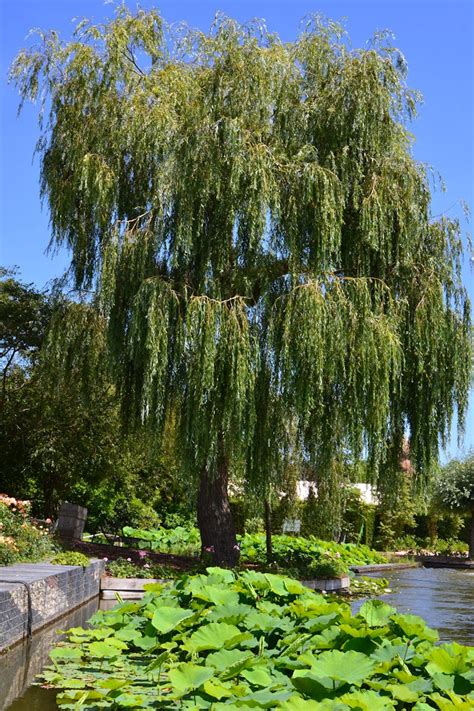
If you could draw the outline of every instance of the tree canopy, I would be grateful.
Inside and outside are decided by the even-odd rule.
[[[471,514],[470,526],[469,551],[469,557],[474,560],[474,453],[470,452],[463,460],[452,460],[442,468],[434,483],[434,497],[436,502],[446,509],[452,511],[459,511]]]
[[[436,460],[440,438],[446,440],[455,408],[462,429],[467,401],[470,363],[470,305],[460,277],[462,242],[458,221],[431,217],[429,171],[413,159],[408,123],[416,114],[417,94],[406,87],[406,61],[383,34],[364,50],[351,49],[341,26],[313,17],[295,41],[286,43],[259,22],[243,25],[219,15],[208,33],[166,24],[156,11],[132,13],[121,5],[114,20],[100,26],[81,21],[72,41],[64,42],[53,32],[40,34],[39,45],[19,53],[11,70],[23,100],[40,100],[41,191],[50,209],[53,244],[66,245],[72,253],[71,276],[79,293],[92,289],[97,318],[106,325],[106,349],[88,320],[63,317],[57,330],[57,351],[66,359],[106,358],[121,396],[128,423],[148,423],[159,438],[171,413],[178,418],[180,448],[186,468],[201,479],[200,522],[203,545],[215,548],[218,563],[237,559],[226,497],[227,476],[234,465],[243,463],[247,478],[255,487],[279,470],[287,455],[297,451],[320,468],[341,452],[357,457],[366,452],[374,468],[391,458],[396,463],[405,433],[409,431],[412,457],[421,473]]]
[[[30,284],[25,284],[15,279],[15,272],[0,266],[0,359],[1,379],[0,412],[4,405],[7,387],[7,378],[11,369],[19,362],[24,362],[35,358],[43,342],[51,310],[51,305],[46,295],[38,291]]]

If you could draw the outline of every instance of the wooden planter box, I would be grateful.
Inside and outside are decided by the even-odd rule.
[[[162,584],[172,582],[170,579],[133,578],[121,578],[106,576],[101,577],[101,599],[115,599],[117,592],[124,599],[141,599],[145,593],[144,588],[144,584],[158,583]]]

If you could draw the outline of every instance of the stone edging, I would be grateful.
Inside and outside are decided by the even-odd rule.
[[[105,567],[104,561],[90,561],[89,567],[75,566],[53,565],[49,563],[27,564],[19,564],[0,568],[0,652],[20,641],[99,594],[100,579]]]

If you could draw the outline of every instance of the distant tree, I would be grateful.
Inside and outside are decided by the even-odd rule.
[[[50,300],[45,293],[39,291],[30,284],[25,284],[15,278],[15,271],[0,267],[0,375],[1,379],[0,410],[4,406],[9,372],[18,363],[25,365],[30,364],[37,354],[43,341],[51,310]]]
[[[23,101],[41,99],[41,192],[49,204],[53,242],[71,249],[74,286],[95,292],[91,302],[107,325],[107,355],[128,423],[147,423],[159,441],[171,412],[178,417],[179,445],[187,474],[199,480],[197,509],[203,547],[214,550],[215,562],[232,565],[239,559],[227,490],[234,464],[245,461],[247,478],[264,497],[287,456],[298,452],[321,473],[338,454],[349,453],[355,460],[366,452],[374,469],[389,456],[397,463],[406,429],[416,470],[425,472],[437,458],[439,438],[446,438],[455,406],[462,429],[467,400],[470,363],[470,306],[460,278],[461,236],[456,220],[431,218],[427,170],[413,159],[408,121],[415,115],[417,96],[406,87],[404,57],[380,34],[366,50],[351,50],[339,25],[312,19],[295,42],[284,42],[258,21],[245,26],[220,15],[209,33],[167,26],[156,11],[131,13],[121,5],[115,20],[96,26],[81,21],[72,42],[62,42],[55,32],[41,33],[38,47],[20,52],[11,69]],[[58,330],[57,352],[70,364],[80,344],[94,362],[94,327],[87,337],[83,322],[65,318]]]
[[[470,515],[469,546],[469,557],[474,560],[474,453],[471,452],[464,460],[451,460],[441,471],[439,477],[435,480],[434,489],[434,497],[443,507],[449,511],[455,511],[464,512]]]

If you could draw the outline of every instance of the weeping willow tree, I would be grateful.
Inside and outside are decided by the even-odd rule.
[[[219,16],[208,33],[167,25],[156,11],[132,13],[122,6],[112,21],[97,26],[81,21],[71,42],[62,42],[55,32],[40,33],[38,45],[18,54],[11,71],[22,99],[40,103],[41,194],[49,206],[53,245],[66,246],[72,254],[70,276],[78,293],[92,292],[87,301],[96,318],[63,318],[55,328],[56,350],[68,363],[83,350],[85,363],[106,359],[121,397],[127,423],[151,428],[159,440],[171,414],[179,424],[179,446],[186,472],[198,481],[198,519],[204,547],[213,551],[217,563],[234,564],[239,555],[226,490],[235,462],[244,463],[249,486],[264,492],[287,458],[298,454],[320,471],[340,454],[369,457],[374,470],[392,457],[397,462],[406,431],[419,473],[428,470],[447,435],[454,410],[462,428],[469,384],[470,308],[460,277],[462,241],[458,222],[431,218],[429,171],[413,159],[408,124],[416,113],[417,95],[405,86],[405,60],[382,35],[366,50],[351,50],[340,26],[313,18],[294,42],[284,43],[257,21],[246,25]],[[106,326],[106,347],[102,342],[100,323]]]

